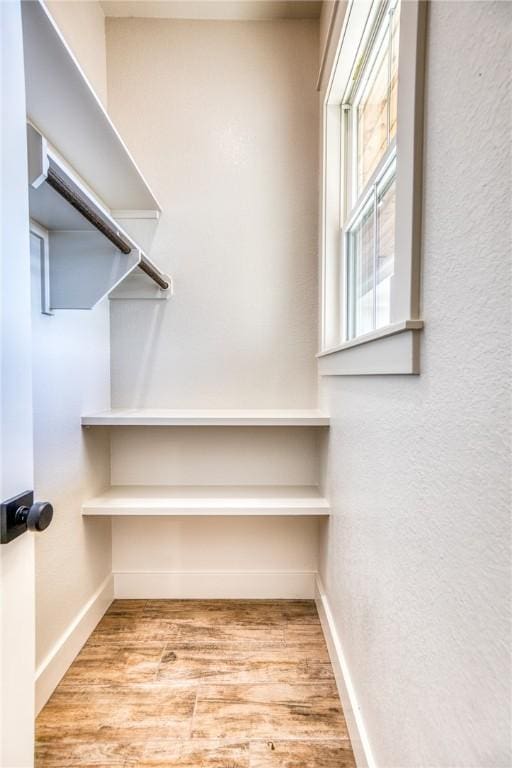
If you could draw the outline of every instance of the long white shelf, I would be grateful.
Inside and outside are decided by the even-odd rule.
[[[82,511],[83,516],[119,517],[128,516],[266,516],[323,517],[329,515],[329,504],[326,498],[322,497],[317,487],[301,486],[113,486],[102,495],[92,499],[83,504]]]
[[[83,426],[305,426],[324,427],[329,425],[329,416],[319,410],[287,410],[283,409],[271,410],[184,410],[162,409],[114,409],[82,416],[81,422]]]
[[[41,0],[22,3],[22,12],[27,112],[28,118],[62,154],[75,170],[111,210],[140,211],[159,211],[161,207],[77,61]]]

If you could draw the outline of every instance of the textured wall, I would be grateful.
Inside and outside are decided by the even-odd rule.
[[[307,407],[316,401],[315,353],[316,339],[316,214],[318,109],[315,82],[318,47],[318,21],[219,22],[140,19],[107,19],[109,110],[164,208],[151,255],[175,276],[176,294],[165,306],[147,302],[114,302],[112,308],[112,394],[114,406],[193,407]]]
[[[511,3],[432,3],[429,10],[426,106],[423,260],[423,315],[426,320],[420,377],[364,377],[323,379],[323,395],[333,418],[328,454],[327,480],[334,513],[323,544],[322,573],[376,761],[381,768],[423,766],[510,767],[510,463],[509,443],[510,327],[510,97]]]
[[[84,521],[81,515],[81,501],[94,495],[109,482],[109,436],[97,430],[83,431],[80,425],[81,413],[109,407],[110,388],[109,333],[109,303],[105,301],[92,311],[56,311],[52,318],[40,313],[40,262],[37,248],[32,251],[33,354],[34,378],[34,467],[36,498],[50,500],[54,506],[54,521],[44,535],[36,538],[36,660],[38,665],[52,652],[62,635],[111,571],[111,529],[109,521]],[[61,30],[87,73],[87,62],[96,58],[97,76],[93,85],[104,90],[106,80],[104,27],[97,23],[100,5],[94,2],[62,3],[51,3],[51,10],[59,24],[63,14],[67,19]],[[87,55],[80,57],[81,49],[87,49]],[[81,40],[81,46],[74,47],[75,40]]]
[[[106,59],[105,26],[105,16],[99,0],[46,0],[45,3],[63,35],[97,94],[105,105],[107,101]]]

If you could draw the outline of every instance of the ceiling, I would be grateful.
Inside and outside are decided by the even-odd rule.
[[[169,18],[180,19],[245,20],[298,19],[305,18],[318,18],[321,10],[321,0],[100,0],[104,12],[107,17]]]

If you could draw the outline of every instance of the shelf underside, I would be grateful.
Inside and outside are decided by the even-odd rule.
[[[128,516],[303,516],[329,516],[329,503],[320,493],[316,486],[113,486],[103,494],[85,503],[82,508],[82,514],[86,516],[105,516],[109,517]]]
[[[318,410],[182,410],[160,409],[117,409],[90,414],[83,416],[81,422],[83,426],[328,426],[330,417]]]

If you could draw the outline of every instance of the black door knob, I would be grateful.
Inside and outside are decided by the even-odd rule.
[[[48,502],[35,502],[30,507],[24,506],[19,507],[16,513],[16,524],[26,524],[27,528],[32,531],[44,531],[50,524],[53,517],[53,506]]]

